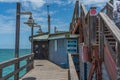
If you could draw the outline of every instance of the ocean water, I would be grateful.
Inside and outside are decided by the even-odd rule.
[[[0,49],[0,63],[13,59],[15,55],[15,50],[13,49]],[[14,65],[10,65],[10,66],[4,68],[3,71],[2,75],[4,76],[14,71]],[[30,54],[30,49],[20,49],[19,52],[19,56],[23,56],[29,54]],[[19,74],[21,75],[19,75],[20,77],[24,75],[26,73],[26,69],[22,70]],[[24,66],[26,63],[26,61],[24,60],[20,62],[20,67]],[[8,79],[9,80],[14,80],[14,76],[13,76]]]

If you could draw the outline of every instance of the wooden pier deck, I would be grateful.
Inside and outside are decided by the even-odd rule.
[[[35,60],[34,63],[34,69],[29,72],[19,80],[68,80],[68,70],[67,69],[63,69],[58,66],[55,64],[54,64],[51,62],[47,60]]]

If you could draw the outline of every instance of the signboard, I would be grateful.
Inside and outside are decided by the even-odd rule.
[[[115,0],[114,3],[113,16],[113,18],[116,24],[120,23],[120,0]]]
[[[96,16],[97,13],[96,8],[91,8],[90,11],[90,16]]]
[[[67,53],[77,53],[77,40],[75,40],[69,39],[67,42]]]

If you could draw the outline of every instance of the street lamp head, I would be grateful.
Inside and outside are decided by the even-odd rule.
[[[26,24],[31,27],[32,27],[37,23],[34,23],[34,21],[32,17],[32,16],[31,14],[27,22],[24,22],[24,24]]]
[[[38,33],[43,33],[40,25],[38,25],[39,29],[37,32]]]

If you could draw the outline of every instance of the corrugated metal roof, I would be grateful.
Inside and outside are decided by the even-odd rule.
[[[61,35],[57,35],[49,37],[48,40],[58,39],[69,38],[67,39],[72,38],[78,38],[80,36],[78,35],[67,34],[63,34]]]
[[[59,33],[55,34],[44,34],[39,36],[33,37],[33,39],[38,41],[47,40],[59,39],[68,38],[78,38],[79,36],[80,35],[75,35],[68,33]]]
[[[49,35],[47,33],[46,35],[42,35],[35,37],[33,37],[33,40],[37,40],[40,41],[44,40],[48,40]]]

